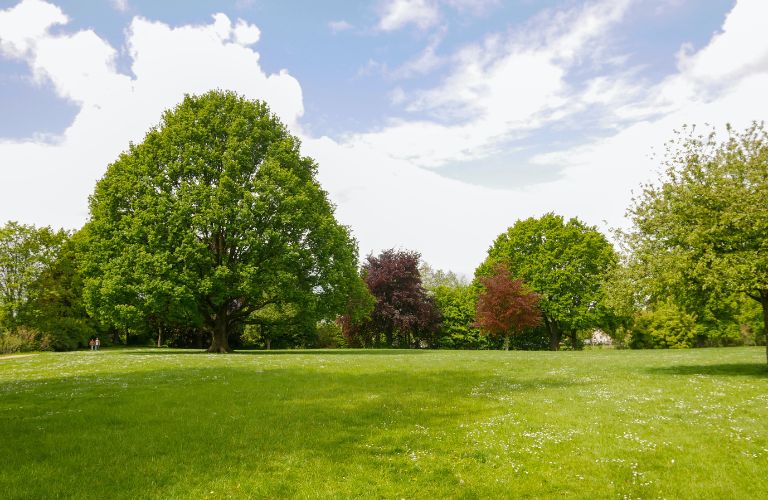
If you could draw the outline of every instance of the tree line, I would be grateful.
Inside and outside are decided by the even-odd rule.
[[[663,162],[667,170],[655,184],[646,185],[628,210],[633,229],[616,234],[619,251],[596,227],[552,213],[517,221],[495,240],[471,280],[428,266],[416,251],[391,249],[368,257],[359,266],[357,245],[349,229],[336,221],[332,204],[316,179],[317,165],[300,152],[300,144],[262,101],[250,101],[232,92],[215,91],[199,96],[188,96],[147,133],[141,144],[131,144],[107,170],[89,199],[90,217],[81,230],[69,232],[8,222],[0,230],[0,351],[30,349],[77,349],[97,335],[108,344],[196,347],[224,353],[236,348],[335,347],[377,347],[479,349],[579,349],[596,329],[609,334],[617,345],[636,348],[667,348],[764,343],[768,319],[768,202],[768,135],[761,123],[739,132],[729,127],[726,140],[685,127],[669,145]]]

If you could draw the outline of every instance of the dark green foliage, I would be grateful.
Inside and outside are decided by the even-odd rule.
[[[65,242],[53,263],[44,271],[34,285],[36,291],[34,300],[30,304],[30,308],[34,310],[34,320],[30,322],[37,329],[50,337],[51,347],[57,350],[69,350],[88,346],[88,339],[98,336],[107,343],[107,337],[96,322],[88,316],[82,299],[83,283],[77,259],[78,246],[83,237],[77,232],[72,238]]]
[[[211,352],[230,351],[229,343],[245,324],[261,324],[274,307],[279,315],[288,310],[299,310],[302,324],[313,324],[321,318],[333,318],[344,306],[357,279],[357,248],[347,228],[336,223],[331,205],[315,178],[317,168],[312,159],[300,155],[299,143],[262,102],[246,100],[232,92],[210,92],[201,96],[187,96],[178,107],[165,113],[159,126],[149,131],[141,145],[133,145],[110,166],[91,198],[91,218],[88,224],[89,244],[83,258],[86,274],[85,297],[90,311],[115,327],[138,330],[142,326],[204,329],[211,333]]]

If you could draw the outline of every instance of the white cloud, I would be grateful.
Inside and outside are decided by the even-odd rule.
[[[111,0],[112,5],[114,9],[120,12],[127,12],[130,8],[128,0]]]
[[[237,43],[245,46],[254,44],[259,41],[261,33],[259,28],[255,25],[250,24],[241,19],[238,19],[237,23],[233,30],[234,38]]]
[[[79,227],[87,216],[87,199],[96,181],[131,141],[139,142],[148,128],[158,122],[162,111],[177,104],[185,93],[202,93],[213,88],[232,89],[248,97],[266,100],[283,121],[295,130],[304,111],[300,84],[285,71],[268,75],[259,67],[259,54],[245,46],[255,42],[257,28],[238,21],[235,25],[224,15],[215,15],[213,24],[173,28],[165,24],[135,17],[126,33],[134,78],[120,73],[115,68],[115,49],[91,30],[51,35],[49,27],[68,22],[59,8],[35,0],[27,0],[16,7],[0,12],[0,44],[3,54],[24,60],[37,79],[49,81],[57,94],[78,104],[80,108],[73,122],[59,138],[46,142],[0,140],[0,212],[3,218],[44,225]]]
[[[330,21],[328,24],[329,29],[334,33],[337,33],[349,30],[353,28],[353,25],[348,22],[344,20],[337,20],[335,21]]]
[[[364,254],[395,246],[418,250],[434,266],[471,274],[494,237],[517,219],[553,210],[568,217],[578,216],[592,224],[621,225],[633,189],[653,177],[658,165],[648,158],[652,146],[661,147],[680,124],[731,121],[738,127],[768,116],[766,53],[768,38],[759,36],[752,21],[768,18],[768,2],[740,1],[707,47],[681,56],[679,70],[650,87],[626,70],[596,75],[576,87],[569,73],[611,44],[607,34],[622,18],[626,5],[614,2],[592,3],[563,12],[550,11],[523,29],[464,48],[449,60],[455,69],[438,85],[415,96],[394,90],[392,96],[433,119],[393,121],[381,130],[352,134],[340,140],[303,136],[303,152],[318,160],[320,180],[338,206],[338,219],[351,226]],[[29,0],[0,14],[0,49],[4,55],[24,59],[38,79],[50,81],[58,94],[82,106],[73,124],[54,142],[0,141],[0,214],[29,223],[77,227],[86,219],[86,200],[96,180],[130,140],[139,141],[150,125],[157,123],[161,111],[177,103],[185,92],[199,93],[215,87],[233,89],[251,98],[265,98],[284,121],[299,135],[303,106],[300,83],[285,72],[267,75],[259,66],[259,54],[249,47],[258,37],[237,35],[239,23],[220,15],[207,25],[174,27],[136,17],[125,35],[134,78],[116,72],[113,47],[90,30],[52,35],[48,28],[68,22],[62,10],[39,1]],[[528,169],[554,165],[563,174],[555,181],[505,190],[471,186],[418,166],[437,167],[461,160],[481,159],[508,147],[508,141],[582,113],[605,112],[607,122],[618,131],[611,136],[530,159]]]
[[[378,24],[380,30],[387,31],[392,31],[400,29],[408,25],[414,25],[420,29],[427,29],[437,24],[440,18],[438,6],[433,0],[387,0],[382,9],[382,14]]]
[[[52,26],[68,23],[68,17],[56,6],[37,0],[27,0],[7,10],[0,11],[0,51],[5,55],[13,57],[24,57],[34,46],[38,40],[46,36]]]
[[[637,192],[641,183],[655,181],[660,167],[658,158],[651,158],[651,152],[661,153],[665,142],[671,138],[673,131],[684,125],[712,123],[722,128],[727,121],[739,129],[745,128],[753,121],[768,118],[768,101],[764,97],[768,82],[768,37],[758,36],[760,20],[768,18],[768,4],[759,0],[740,0],[728,15],[720,33],[716,34],[704,48],[695,53],[689,52],[678,67],[680,71],[667,77],[641,95],[635,88],[631,94],[639,99],[616,110],[618,116],[635,122],[610,137],[583,144],[575,148],[534,157],[532,164],[557,165],[564,169],[564,176],[553,184],[540,187],[542,191],[556,190],[564,193],[571,190],[598,202],[592,205],[582,203],[581,213],[595,224],[605,218],[612,227],[625,227],[629,223],[622,216],[630,201],[632,191]],[[577,203],[574,196],[565,196],[569,203]]]
[[[436,87],[408,96],[398,93],[396,98],[407,103],[407,110],[430,113],[436,119],[419,121],[405,120],[394,121],[380,130],[350,135],[348,142],[363,143],[374,149],[388,152],[395,159],[406,159],[421,167],[436,168],[457,162],[482,158],[494,153],[509,142],[547,124],[583,109],[576,105],[580,99],[567,80],[569,70],[592,54],[599,54],[607,32],[620,21],[628,6],[629,1],[606,1],[589,4],[565,11],[546,11],[523,28],[507,36],[491,35],[481,43],[464,47],[452,57],[453,71]]]
[[[444,65],[447,61],[445,58],[438,55],[437,50],[445,34],[445,30],[440,30],[439,32],[431,36],[428,45],[415,57],[394,70],[388,73],[388,76],[397,79],[412,78],[410,77],[427,74]]]
[[[766,21],[768,13],[768,4],[762,0],[743,0],[728,14],[720,33],[716,34],[708,45],[697,53],[689,55],[683,54],[679,59],[680,69],[687,77],[705,84],[727,83],[738,79],[745,74],[768,70],[768,46],[766,32]]]

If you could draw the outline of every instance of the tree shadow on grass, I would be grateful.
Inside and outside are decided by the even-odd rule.
[[[663,375],[700,375],[723,376],[748,376],[760,378],[768,378],[768,366],[764,363],[728,363],[725,364],[685,365],[649,368],[647,371],[654,374]]]
[[[329,474],[338,482],[341,476],[368,469],[375,475],[371,485],[360,484],[349,496],[382,496],[385,491],[410,487],[409,471],[414,471],[414,449],[435,458],[434,474],[451,465],[451,458],[441,459],[447,453],[471,453],[474,445],[465,441],[468,431],[509,411],[508,404],[491,397],[496,389],[519,394],[540,390],[542,386],[567,387],[574,383],[528,378],[500,380],[483,368],[430,371],[403,362],[390,372],[380,372],[390,364],[383,360],[366,371],[351,367],[322,373],[299,366],[258,370],[248,367],[166,367],[129,373],[116,373],[111,377],[65,377],[37,382],[39,391],[15,395],[3,417],[13,424],[0,431],[0,456],[7,457],[6,471],[15,471],[4,479],[20,497],[78,496],[83,485],[75,479],[99,463],[98,480],[90,484],[88,493],[92,498],[115,496],[196,497],[218,485],[227,488],[252,487],[254,497],[294,496],[302,492],[296,485],[310,480],[320,493]],[[472,395],[475,387],[484,387],[490,394]],[[381,488],[376,495],[369,488]],[[490,379],[498,383],[482,385]]]
[[[335,350],[313,349],[292,349],[288,350],[237,350],[229,355],[247,355],[262,356],[285,355],[330,355],[353,356],[362,355],[366,356],[395,355],[410,354],[408,355],[423,354],[430,351],[417,349],[341,349]],[[137,351],[132,351],[122,352],[122,354],[142,356],[165,355],[200,355],[211,354],[204,350],[181,350],[157,348]],[[227,354],[221,354],[221,356],[227,356]]]

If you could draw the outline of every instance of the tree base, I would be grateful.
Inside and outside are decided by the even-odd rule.
[[[232,349],[227,346],[221,346],[223,345],[215,346],[213,345],[208,348],[206,352],[211,353],[221,354],[232,353],[234,349]]]

